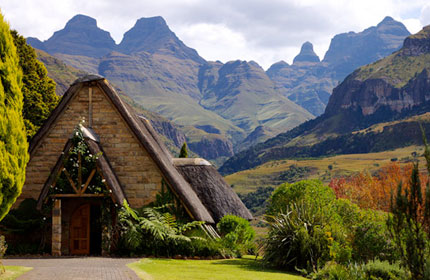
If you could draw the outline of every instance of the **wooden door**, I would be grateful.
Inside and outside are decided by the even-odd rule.
[[[71,218],[70,227],[70,250],[71,254],[78,255],[89,255],[90,251],[90,205],[86,204],[79,207],[73,214]]]

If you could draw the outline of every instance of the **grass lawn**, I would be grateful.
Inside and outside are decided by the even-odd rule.
[[[32,269],[31,267],[15,266],[5,266],[5,268],[6,272],[4,274],[0,274],[0,279],[5,280],[11,280],[15,279],[19,276],[31,270]]]
[[[164,259],[143,259],[138,262],[127,265],[135,271],[140,278],[146,280],[198,280],[202,279],[209,280],[229,280],[233,279],[238,280],[252,280],[256,279],[261,280],[305,280],[305,278],[275,270],[267,269],[262,267],[260,262],[255,260],[252,256],[239,259],[213,260],[186,260]]]

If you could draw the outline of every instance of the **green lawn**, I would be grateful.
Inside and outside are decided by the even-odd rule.
[[[247,257],[240,259],[212,260],[185,260],[163,259],[143,259],[139,261],[128,265],[132,269],[134,270],[141,279],[148,280],[201,280],[229,280],[233,279],[238,280],[252,280],[256,279],[261,280],[305,280],[305,278],[275,270],[267,269],[262,267],[260,261],[255,261],[253,257]]]
[[[0,279],[5,280],[11,280],[15,279],[19,276],[31,270],[32,269],[31,267],[15,266],[5,266],[5,268],[6,272],[4,274],[0,274]]]

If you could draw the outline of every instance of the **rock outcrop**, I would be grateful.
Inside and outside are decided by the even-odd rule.
[[[293,63],[294,64],[302,62],[304,62],[317,63],[321,61],[314,51],[312,43],[308,42],[306,42],[302,45],[300,53],[294,58]]]

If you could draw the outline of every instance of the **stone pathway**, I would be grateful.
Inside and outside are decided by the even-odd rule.
[[[13,265],[33,267],[33,270],[17,278],[19,280],[49,280],[47,279],[64,280],[100,279],[115,280],[136,280],[140,279],[126,264],[138,261],[140,259],[122,258],[85,257],[73,258],[63,258],[23,259],[3,259],[3,265]]]

